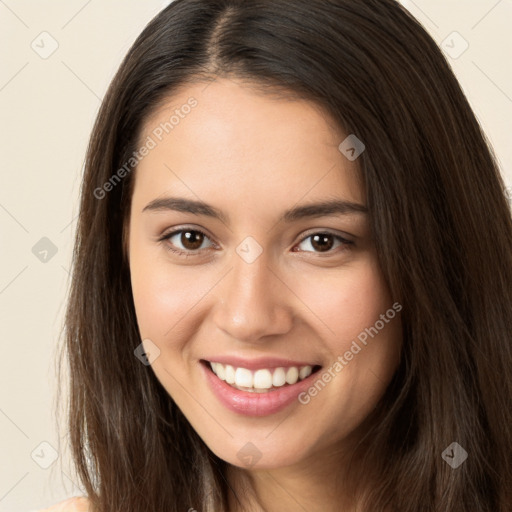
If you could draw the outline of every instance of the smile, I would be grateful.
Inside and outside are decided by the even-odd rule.
[[[230,358],[230,365],[227,361],[221,362],[217,361],[201,360],[199,365],[206,380],[207,385],[222,405],[232,412],[248,416],[267,416],[278,412],[294,403],[303,408],[298,399],[299,394],[307,389],[311,384],[321,366],[313,364],[292,364],[291,362],[271,360],[267,362],[261,361],[257,363],[244,361],[236,362]]]
[[[271,391],[284,386],[296,384],[299,380],[303,380],[309,376],[313,370],[313,366],[309,365],[299,367],[295,366],[271,368],[269,369],[265,368],[254,371],[241,367],[235,367],[216,362],[209,362],[211,368],[214,374],[220,379],[236,389],[249,392],[264,393]]]

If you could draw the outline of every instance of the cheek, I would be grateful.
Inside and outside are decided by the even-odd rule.
[[[130,258],[130,270],[133,296],[139,330],[142,338],[149,338],[155,341],[161,350],[171,349],[180,345],[189,333],[186,329],[191,327],[187,321],[191,312],[207,289],[206,285],[201,273],[191,267],[174,267],[170,265],[164,248],[148,249],[139,244],[131,249]]]
[[[208,289],[195,267],[174,267],[170,265],[163,248],[158,251],[134,248],[130,260],[130,269],[134,302],[137,321],[142,341],[148,339],[159,348],[159,356],[151,362],[152,371],[170,396],[181,406],[186,407],[189,398],[183,387],[188,377],[190,358],[190,345],[189,340],[193,339],[200,324],[197,314],[197,305]]]
[[[347,417],[362,418],[371,408],[383,392],[394,372],[399,361],[401,341],[401,326],[399,316],[392,307],[392,300],[376,259],[370,255],[343,272],[337,271],[325,279],[302,281],[300,293],[304,302],[317,316],[316,324],[330,355],[332,363],[330,367],[332,373],[326,379],[334,375],[332,389]]]
[[[391,307],[391,299],[379,268],[374,258],[370,255],[348,268],[333,272],[318,279],[318,275],[294,280],[301,285],[296,292],[306,307],[312,311],[317,318],[316,322],[333,350],[338,353],[365,329],[373,325],[383,313]]]

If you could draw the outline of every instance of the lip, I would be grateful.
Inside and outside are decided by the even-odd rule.
[[[316,371],[303,380],[299,381],[295,384],[264,393],[253,393],[239,390],[231,386],[217,377],[211,369],[208,362],[203,360],[199,363],[208,385],[219,401],[228,409],[233,412],[244,415],[258,417],[266,416],[277,413],[293,403],[294,401],[298,404],[298,395],[309,388],[318,371]],[[221,362],[219,358],[213,362]],[[232,362],[233,358],[227,358]],[[268,366],[265,368],[272,368]]]
[[[284,358],[264,357],[256,358],[249,360],[234,356],[221,356],[209,358],[207,357],[203,360],[210,362],[217,362],[226,365],[230,365],[236,368],[245,368],[250,370],[267,369],[272,369],[280,367],[289,367],[294,366],[299,367],[308,366],[319,366],[319,362],[310,362],[298,361]]]

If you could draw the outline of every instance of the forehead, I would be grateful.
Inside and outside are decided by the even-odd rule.
[[[203,198],[234,199],[245,202],[247,206],[271,207],[277,203],[298,201],[309,194],[318,197],[335,194],[348,200],[364,203],[357,164],[347,159],[337,148],[346,136],[327,112],[313,102],[264,94],[245,84],[232,80],[219,78],[210,83],[199,82],[183,87],[164,102],[146,119],[139,140],[141,145],[150,140],[152,148],[137,166],[134,194],[149,200],[170,190]]]

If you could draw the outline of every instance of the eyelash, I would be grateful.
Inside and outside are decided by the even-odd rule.
[[[326,231],[317,231],[307,235],[299,241],[297,245],[299,245],[309,238],[313,237],[315,235],[329,235],[341,242],[344,250],[351,248],[348,246],[353,246],[354,242],[333,233]],[[200,229],[180,228],[165,235],[158,239],[159,242],[165,242],[177,234],[187,232],[199,233],[210,240],[210,237]],[[186,258],[199,255],[204,249],[189,250],[187,251],[173,248],[170,244],[165,244],[167,250],[182,257]],[[334,249],[330,249],[324,253],[315,251],[304,251],[307,252],[311,252],[319,254],[330,254],[334,252]]]

